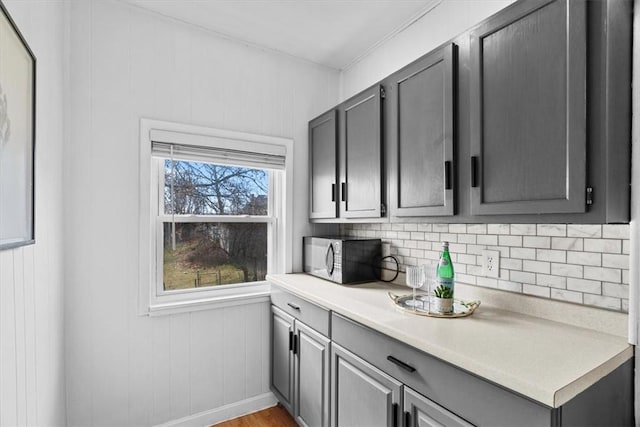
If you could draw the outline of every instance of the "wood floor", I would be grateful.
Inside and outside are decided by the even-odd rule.
[[[215,424],[215,427],[297,427],[296,422],[282,406],[279,405],[251,414],[234,419]]]

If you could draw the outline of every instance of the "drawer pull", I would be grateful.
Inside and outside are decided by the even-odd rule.
[[[395,364],[401,368],[409,372],[415,372],[415,368],[405,363],[390,355],[388,357],[387,355],[387,360]]]
[[[300,306],[290,302],[288,302],[287,305],[293,309],[296,310],[300,310]]]

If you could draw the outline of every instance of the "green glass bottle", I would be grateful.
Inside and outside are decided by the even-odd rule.
[[[449,251],[449,242],[443,242],[443,248],[436,270],[436,290],[446,298],[453,298],[454,288],[454,270]],[[449,289],[448,293],[445,289]]]

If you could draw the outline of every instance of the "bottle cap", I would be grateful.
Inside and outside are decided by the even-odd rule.
[[[442,243],[444,247],[448,247],[449,246],[449,242],[445,241],[442,242]]]

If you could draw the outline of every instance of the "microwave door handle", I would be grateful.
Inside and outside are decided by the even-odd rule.
[[[333,274],[334,270],[334,258],[335,254],[334,250],[333,245],[334,244],[330,243],[327,250],[325,257],[325,264],[328,275],[330,276]]]

